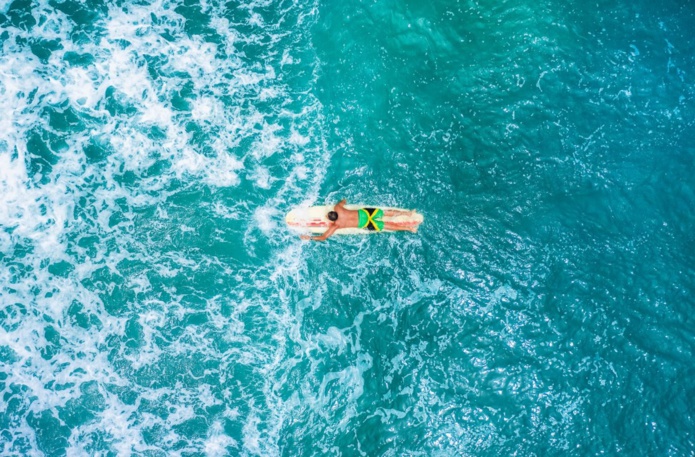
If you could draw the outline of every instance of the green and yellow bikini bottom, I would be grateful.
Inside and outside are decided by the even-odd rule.
[[[364,208],[358,210],[358,227],[362,229],[366,229],[372,231],[382,231],[384,227],[384,223],[381,218],[383,217],[383,211],[378,208]]]

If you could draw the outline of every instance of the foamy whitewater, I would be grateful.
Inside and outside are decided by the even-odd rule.
[[[224,456],[695,455],[695,248],[695,104],[695,9],[691,3],[609,2],[574,6],[558,2],[399,2],[261,0],[248,2],[188,1],[17,0],[0,3],[0,447],[0,455]],[[284,214],[295,206],[331,204],[343,198],[355,203],[416,208],[426,216],[420,233],[339,238],[323,244],[304,243],[284,225]]]

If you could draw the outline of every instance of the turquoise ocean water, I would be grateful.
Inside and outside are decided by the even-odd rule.
[[[252,0],[248,2],[205,0],[4,0],[0,12],[0,455],[239,456],[695,456],[695,3],[686,0],[569,2],[557,0]],[[336,238],[324,244],[302,242],[284,227],[284,214],[296,205],[331,204],[343,198],[351,202],[417,208],[426,218],[420,233]]]

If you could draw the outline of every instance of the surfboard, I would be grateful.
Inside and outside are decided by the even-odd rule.
[[[330,222],[327,218],[327,213],[333,210],[335,206],[311,206],[313,207],[296,208],[290,211],[286,216],[286,223],[292,229],[297,231],[317,233],[319,234],[325,232],[329,226]],[[413,227],[423,222],[424,216],[418,213],[414,213],[410,216],[382,217],[384,222],[390,222],[405,227]],[[342,235],[367,234],[387,232],[393,232],[390,230],[384,230],[380,232],[356,228],[337,229],[334,235]],[[346,205],[345,208],[351,210],[368,207],[377,207],[383,210],[391,210],[410,211],[401,208],[387,207],[372,205]]]

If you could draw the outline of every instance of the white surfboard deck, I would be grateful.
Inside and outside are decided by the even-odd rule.
[[[291,229],[304,232],[310,232],[320,234],[324,233],[329,226],[330,222],[327,218],[327,213],[334,210],[334,206],[312,206],[314,207],[295,208],[286,215],[286,223]],[[418,225],[423,222],[424,218],[422,214],[414,213],[410,216],[382,217],[383,222],[391,222],[406,227],[413,227]],[[353,228],[337,229],[333,235],[346,235],[382,233],[365,229]],[[345,208],[351,210],[356,210],[361,208],[370,207],[379,208],[383,210],[391,210],[410,211],[401,208],[385,207],[373,205],[346,205]],[[384,230],[381,232],[393,232],[390,230]]]

